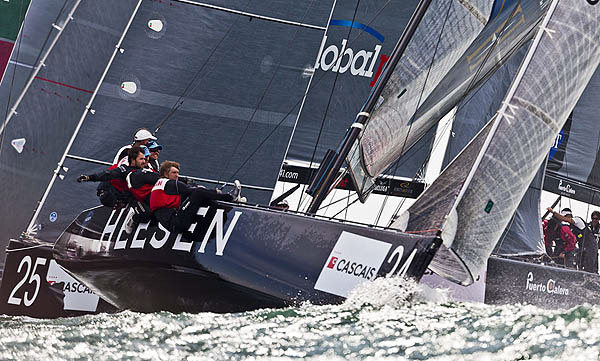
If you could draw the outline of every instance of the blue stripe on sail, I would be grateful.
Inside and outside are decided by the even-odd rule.
[[[342,26],[356,28],[364,31],[370,34],[376,38],[381,42],[384,42],[384,36],[380,33],[374,29],[364,24],[347,20],[341,20],[331,19],[329,25]]]

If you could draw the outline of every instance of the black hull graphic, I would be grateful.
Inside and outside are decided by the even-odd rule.
[[[146,312],[163,310],[175,312],[228,312],[249,310],[266,307],[281,307],[309,301],[315,304],[342,303],[350,290],[360,283],[379,277],[402,274],[419,280],[442,241],[438,238],[405,234],[395,231],[331,221],[257,207],[220,203],[201,209],[201,216],[192,233],[171,234],[155,223],[138,225],[130,235],[124,232],[124,224],[128,209],[112,209],[99,207],[81,213],[61,236],[54,247],[55,257],[61,265],[105,299],[117,307]]]
[[[7,250],[7,256],[0,291],[0,314],[13,315],[21,315],[39,318],[53,318],[73,316],[80,316],[86,314],[118,311],[115,307],[94,295],[90,289],[61,270],[53,258],[52,245],[32,239],[23,239],[21,240],[10,240]]]
[[[600,275],[592,273],[544,265],[495,257],[491,257],[488,262],[485,296],[485,303],[492,304],[513,304],[518,303],[535,305],[545,308],[568,308],[586,303],[591,304],[600,304]]]

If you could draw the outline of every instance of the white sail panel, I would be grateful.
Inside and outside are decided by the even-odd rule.
[[[412,118],[419,106],[434,90],[485,26],[492,9],[493,0],[451,1],[434,0],[427,12],[404,54],[382,92],[383,103],[372,113],[369,125],[366,129],[361,142],[364,166],[370,175],[375,176],[380,173],[401,154],[411,146],[420,136],[413,139],[413,135],[422,134],[431,127],[432,122],[411,123]],[[407,139],[410,131],[411,139]]]
[[[501,109],[480,156],[478,164],[471,172],[456,205],[458,220],[455,238],[451,248],[466,265],[473,277],[485,268],[489,256],[512,216],[557,135],[597,67],[600,59],[600,7],[581,0],[555,0],[548,13]]]

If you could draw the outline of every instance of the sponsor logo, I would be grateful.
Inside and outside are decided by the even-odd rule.
[[[388,276],[405,276],[417,252],[414,248],[402,263],[405,252],[404,245],[399,245],[390,252],[392,244],[343,231],[323,267],[314,287],[315,289],[344,297],[348,296],[352,289],[361,283],[375,279],[384,261],[391,267]]]
[[[339,44],[327,44],[328,35],[325,35],[321,43],[315,66],[315,69],[321,69],[326,72],[327,71],[336,72],[340,74],[348,72],[354,76],[359,76],[373,79],[370,83],[371,88],[376,84],[384,65],[390,57],[386,54],[380,53],[382,46],[378,44],[372,49],[366,50],[362,49],[356,50],[350,47],[348,43],[348,39],[342,39]],[[340,26],[356,28],[364,31],[371,35],[383,44],[384,36],[371,27],[360,23],[344,20],[332,19],[329,24],[331,26]]]
[[[67,273],[53,260],[51,259],[46,278],[46,281],[51,285],[58,283],[64,283],[63,290],[65,296],[64,299],[64,309],[69,310],[95,312],[99,301],[99,297],[85,285],[81,283]]]
[[[98,252],[106,251],[112,244],[114,250],[127,249],[144,249],[147,241],[153,249],[162,249],[170,238],[174,238],[172,250],[178,251],[191,252],[194,240],[182,240],[182,233],[172,234],[159,223],[158,229],[151,233],[148,231],[149,223],[138,224],[133,232],[133,237],[129,243],[128,241],[130,237],[125,231],[128,214],[134,211],[130,208],[113,210],[105,226],[101,235],[100,240],[95,240],[91,250]],[[229,239],[238,220],[243,212],[235,211],[228,227],[224,228],[226,218],[224,210],[217,208],[211,220],[210,224],[201,237],[202,240],[196,253],[204,253],[209,240],[214,234],[216,251],[216,255],[222,256]],[[206,217],[209,212],[209,207],[201,207],[196,214],[201,217]],[[190,232],[194,232],[198,223],[192,223],[188,230]]]
[[[334,257],[332,256],[330,261],[329,262],[327,266],[328,268],[333,269],[338,260],[338,257]]]
[[[534,276],[532,272],[529,272],[527,276],[526,286],[526,290],[533,292],[547,293],[549,294],[562,295],[569,296],[569,289],[565,288],[558,284],[558,282],[552,279],[548,279],[547,282],[537,282],[539,283],[534,282]]]
[[[570,184],[566,183],[563,186],[563,180],[560,180],[557,188],[560,191],[568,194],[575,195],[576,191],[572,188]]]

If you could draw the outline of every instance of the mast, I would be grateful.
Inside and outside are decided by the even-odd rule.
[[[421,0],[396,45],[381,77],[363,107],[362,111],[358,113],[355,122],[351,125],[338,148],[339,150],[329,162],[324,161],[321,163],[322,171],[317,172],[317,175],[323,175],[319,179],[315,178],[309,189],[314,189],[312,201],[308,209],[308,213],[315,214],[331,189],[334,182],[338,175],[338,172],[358,137],[367,123],[371,112],[375,107],[385,84],[387,83],[396,65],[402,56],[431,2],[431,0]]]

